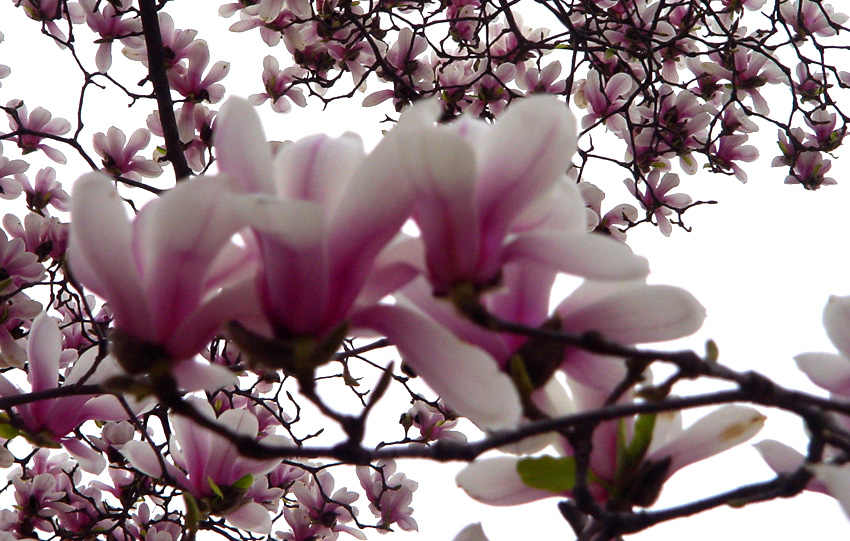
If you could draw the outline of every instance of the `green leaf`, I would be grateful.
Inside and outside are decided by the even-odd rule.
[[[629,458],[638,461],[642,459],[650,445],[657,415],[658,414],[651,414],[639,415],[635,423],[634,430],[634,435],[626,451]]]
[[[201,513],[196,499],[189,492],[184,492],[183,497],[186,510],[185,519],[185,526],[186,530],[193,533],[197,531],[199,523],[201,519]]]
[[[220,488],[209,475],[207,478],[208,483],[210,487],[213,492],[218,498],[223,499],[224,495]]]
[[[2,423],[0,426],[0,437],[5,439],[10,440],[21,434],[20,431],[9,424]]]
[[[527,486],[548,491],[554,493],[562,493],[572,489],[575,482],[575,459],[571,457],[560,457],[543,456],[539,457],[530,457],[519,460],[516,467],[522,481]]]
[[[706,343],[706,360],[710,362],[717,362],[719,357],[719,348],[717,344],[714,340],[709,339]]]
[[[253,483],[253,477],[251,474],[247,474],[235,482],[232,486],[234,488],[241,491],[246,491],[250,488]]]

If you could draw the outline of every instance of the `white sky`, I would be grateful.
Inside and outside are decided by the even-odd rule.
[[[684,182],[683,191],[697,197],[718,199],[719,205],[694,209],[686,215],[692,234],[676,229],[670,238],[663,238],[654,227],[643,226],[628,235],[631,247],[650,260],[652,282],[677,285],[690,290],[709,310],[704,329],[679,345],[700,350],[708,337],[720,344],[721,361],[736,369],[761,371],[779,383],[823,395],[795,367],[791,356],[806,351],[833,351],[821,325],[821,312],[829,294],[850,295],[846,233],[850,188],[845,181],[848,165],[834,161],[832,175],[840,185],[813,192],[781,184],[786,171],[768,167],[777,150],[772,130],[766,129],[763,142],[756,143],[764,157],[759,164],[749,164],[750,182],[745,187],[732,178],[701,174]],[[454,486],[453,476],[461,465],[408,462],[398,468],[421,483],[413,501],[421,533],[384,535],[388,541],[407,539],[449,540],[467,523],[481,520],[492,541],[527,539],[571,539],[570,532],[555,508],[556,499],[526,507],[493,508],[474,503]],[[757,505],[741,510],[725,509],[662,525],[630,539],[644,540],[773,538],[779,540],[848,538],[850,526],[835,501],[821,495],[807,495],[794,499]],[[67,66],[56,46],[41,47],[37,26],[5,2],[0,5],[0,29],[7,38],[0,46],[0,63],[12,67],[12,76],[0,82],[0,102],[24,97],[30,109],[41,105],[74,123],[79,74]],[[261,58],[270,52],[255,33],[233,35],[220,33],[233,21],[214,18],[219,2],[210,2],[205,20],[184,10],[171,10],[180,28],[204,26],[199,36],[212,43],[212,61],[231,60],[231,74],[223,81],[230,94],[246,95],[260,91]],[[747,444],[724,456],[678,472],[666,486],[659,505],[669,505],[732,488],[744,482],[771,478],[771,472]],[[384,115],[379,109],[361,110],[358,98],[335,104],[324,114],[297,110],[286,117],[272,112],[267,104],[259,109],[273,138],[298,138],[319,131],[337,134],[350,129],[373,141],[379,134],[377,122]],[[105,132],[117,116],[127,136],[139,125],[150,107],[142,106],[127,112],[127,100],[102,92],[86,111],[87,133]],[[799,421],[769,411],[769,422],[755,441],[773,437],[803,450],[805,442]],[[57,168],[60,181],[68,183],[87,168],[67,150],[70,166]],[[115,66],[129,65],[115,47]],[[273,51],[284,65],[286,51],[281,47]],[[30,175],[50,162],[38,161],[29,170]],[[16,158],[12,145],[5,144],[4,155]],[[602,189],[621,180],[597,182]],[[141,65],[130,67],[142,78]],[[358,489],[352,480],[348,488]]]

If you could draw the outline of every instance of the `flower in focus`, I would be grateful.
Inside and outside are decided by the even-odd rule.
[[[118,194],[109,178],[99,173],[83,175],[75,184],[72,199],[69,255],[72,272],[81,283],[106,300],[114,314],[112,347],[122,367],[130,373],[191,369],[195,378],[199,377],[195,363],[174,363],[192,358],[216,334],[223,322],[255,312],[256,297],[253,293],[253,267],[245,251],[230,242],[230,238],[243,225],[231,210],[230,193],[223,178],[205,177],[182,183],[142,208],[131,224]],[[233,376],[220,366],[217,374],[229,381]]]

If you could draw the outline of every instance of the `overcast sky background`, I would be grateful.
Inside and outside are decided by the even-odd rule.
[[[758,370],[784,385],[824,395],[796,370],[792,356],[807,351],[834,351],[822,328],[821,313],[829,294],[850,295],[850,257],[846,232],[850,189],[847,162],[834,161],[832,175],[840,185],[813,192],[782,184],[786,171],[768,167],[777,150],[773,131],[765,127],[755,143],[763,154],[761,162],[746,165],[751,180],[744,186],[734,179],[701,173],[683,182],[683,191],[698,199],[716,199],[720,204],[693,209],[686,216],[691,233],[676,229],[670,238],[663,238],[655,227],[643,226],[629,233],[629,244],[651,262],[651,282],[678,285],[692,292],[708,309],[706,324],[695,336],[664,348],[693,347],[700,352],[709,337],[719,344],[721,361],[738,370]],[[401,540],[405,539],[450,540],[466,523],[482,521],[491,541],[526,539],[572,539],[555,506],[557,499],[523,507],[493,508],[474,503],[455,487],[453,477],[462,465],[406,462],[398,468],[421,483],[413,501],[421,533],[369,534],[371,539]],[[834,500],[812,493],[794,499],[755,505],[742,510],[724,509],[665,524],[628,539],[647,540],[772,538],[782,540],[807,538],[816,534],[819,539],[847,539],[850,526]],[[75,124],[77,92],[81,78],[66,56],[37,31],[39,26],[6,2],[0,4],[0,28],[6,39],[0,46],[0,63],[12,67],[12,75],[1,82],[0,102],[23,97],[31,110],[40,105]],[[211,45],[213,61],[231,61],[231,74],[223,81],[230,95],[246,95],[261,91],[260,74],[264,55],[274,53],[284,66],[287,53],[282,46],[270,52],[255,32],[234,35],[225,31],[235,19],[223,20],[215,15],[219,2],[177,2],[171,12],[180,28],[196,28]],[[268,104],[259,108],[270,139],[296,139],[320,131],[336,135],[348,130],[362,134],[371,146],[380,138],[379,121],[387,110],[360,108],[358,97],[333,104],[321,114],[315,106],[283,116],[272,112]],[[666,486],[658,506],[672,505],[736,487],[741,483],[772,478],[771,472],[748,444],[733,452],[678,472]],[[150,108],[147,104],[127,110],[127,99],[112,91],[93,95],[86,110],[83,143],[89,145],[93,132],[104,132],[114,123],[128,135],[142,123]],[[775,438],[805,450],[801,422],[769,410],[766,428],[752,441]],[[68,192],[73,179],[87,170],[83,162],[64,149],[70,164],[56,169]],[[604,190],[614,186],[620,191],[622,172],[602,173],[596,184]],[[122,58],[118,46],[114,48],[115,70],[126,68],[144,77],[141,65]],[[50,162],[37,155],[29,171],[30,176]],[[17,157],[14,147],[4,144],[4,156]],[[192,13],[187,6],[203,5],[203,14]],[[93,68],[93,56],[83,57],[88,67]],[[686,419],[692,420],[702,413],[686,412]],[[352,479],[348,488],[359,489]],[[681,386],[678,393],[693,390]]]

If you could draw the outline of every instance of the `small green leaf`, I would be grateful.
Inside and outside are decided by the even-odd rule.
[[[544,490],[554,493],[562,493],[572,489],[575,482],[575,459],[571,457],[560,457],[542,456],[521,459],[517,464],[517,470],[523,483],[530,487]]]
[[[209,485],[214,494],[219,498],[223,498],[224,497],[223,493],[220,488],[209,475],[207,479]]]
[[[251,474],[247,474],[235,482],[232,486],[234,488],[241,491],[246,491],[250,488],[253,483],[253,477]]]
[[[12,439],[21,434],[19,430],[8,424],[2,423],[4,424],[0,424],[0,437],[8,440]]]
[[[651,442],[652,436],[654,429],[657,414],[647,414],[645,415],[639,415],[634,426],[634,435],[626,450],[628,458],[641,461]]]
[[[706,360],[710,362],[717,362],[719,357],[719,348],[716,342],[710,339],[706,343]]]
[[[184,492],[183,495],[186,511],[185,518],[185,526],[186,530],[193,533],[197,531],[199,523],[201,519],[201,514],[196,499],[189,492]]]

